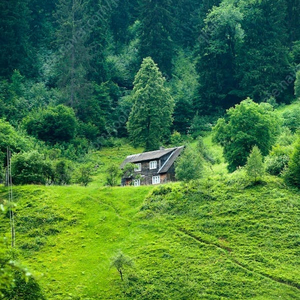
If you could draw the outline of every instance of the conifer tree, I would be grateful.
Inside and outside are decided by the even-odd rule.
[[[254,182],[257,182],[258,179],[263,176],[265,170],[264,168],[263,157],[258,147],[256,146],[254,146],[247,160],[246,169],[247,174],[249,177],[254,179]]]
[[[133,92],[132,96],[133,100],[133,107],[128,120],[127,127],[130,137],[134,144],[144,146],[146,150],[153,150],[157,149],[162,141],[169,133],[169,129],[172,123],[172,115],[174,107],[174,101],[170,94],[168,89],[164,86],[165,80],[154,61],[149,57],[144,59],[140,69],[135,78]]]
[[[87,6],[82,0],[58,0],[57,9],[55,15],[58,26],[56,34],[56,41],[58,48],[58,61],[57,65],[58,73],[58,83],[61,89],[65,92],[66,98],[66,104],[70,105],[72,108],[76,108],[79,104],[80,101],[87,97],[90,93],[90,86],[87,80],[87,74],[90,66],[91,56],[90,58],[89,47],[85,44],[89,36],[89,31],[86,25],[88,21],[87,10]]]
[[[140,56],[143,58],[150,56],[157,64],[162,73],[171,76],[172,64],[172,60],[174,52],[174,46],[172,38],[172,32],[174,28],[174,21],[172,13],[172,8],[173,0],[155,0],[151,1],[147,0],[140,0],[139,10],[140,14],[139,18],[141,23],[140,48]]]

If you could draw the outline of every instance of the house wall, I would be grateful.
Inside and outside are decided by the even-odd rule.
[[[141,171],[136,171],[135,174],[141,176],[140,183],[142,185],[152,185],[152,177],[155,176],[160,175],[160,183],[166,183],[171,181],[175,181],[175,169],[174,165],[169,169],[168,173],[162,174],[157,174],[158,171],[161,167],[167,160],[170,154],[167,154],[160,158],[162,159],[157,160],[157,168],[155,169],[150,169],[149,166],[150,161],[147,161],[141,162]],[[122,185],[129,185],[133,182],[131,181],[133,180],[129,179],[122,178]],[[153,161],[155,160],[150,160]]]

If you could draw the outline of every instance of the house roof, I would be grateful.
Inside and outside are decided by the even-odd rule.
[[[169,169],[174,163],[175,161],[181,153],[183,151],[184,147],[185,146],[181,146],[176,148],[175,149],[171,154],[167,160],[161,167],[158,172],[158,174],[166,173]]]
[[[180,146],[182,147],[177,147],[159,150],[148,152],[133,155],[127,156],[127,157],[123,162],[121,165],[122,170],[126,164],[131,163],[136,163],[153,160],[158,159],[168,154],[170,154],[170,155],[167,160],[159,170],[158,173],[159,174],[167,172],[168,170],[172,165],[176,159],[180,154],[184,148],[184,146]]]

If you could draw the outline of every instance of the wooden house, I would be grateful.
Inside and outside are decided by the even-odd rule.
[[[126,164],[130,163],[135,165],[134,174],[130,174],[126,175],[122,178],[122,185],[136,185],[134,186],[145,185],[160,184],[175,181],[175,168],[174,164],[176,160],[182,152],[185,146],[177,147],[148,152],[128,156],[121,165],[122,170]]]

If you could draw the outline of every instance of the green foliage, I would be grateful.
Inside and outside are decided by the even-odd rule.
[[[173,146],[180,146],[183,142],[183,138],[179,132],[175,131],[174,131],[171,136],[170,141]]]
[[[77,183],[82,185],[85,187],[87,187],[90,182],[92,182],[92,176],[91,178],[92,172],[92,167],[89,165],[81,165],[78,170],[75,171],[77,172],[75,175],[75,183]]]
[[[164,86],[165,80],[162,75],[157,66],[150,57],[144,59],[140,69],[135,78],[132,98],[133,100],[133,105],[127,125],[127,128],[131,139],[135,145],[145,146],[145,150],[155,150],[159,148],[160,144],[166,137],[169,133],[169,129],[171,125],[174,103],[168,89]]]
[[[13,300],[17,299],[28,300],[45,300],[45,298],[38,283],[37,282],[32,276],[28,278],[29,279],[24,278],[24,274],[19,271],[15,271],[14,274],[14,285],[10,288],[3,291],[3,300]]]
[[[268,154],[274,142],[280,123],[280,121],[274,112],[271,105],[264,103],[259,104],[254,103],[251,99],[247,99],[234,107],[228,110],[225,118],[219,119],[214,129],[214,141],[220,143],[224,148],[224,156],[228,164],[228,171],[233,172],[237,167],[245,165],[249,154],[254,145],[258,146],[264,156]]]
[[[293,7],[299,5],[283,0],[279,0],[275,2],[271,0],[257,1],[240,0],[238,4],[240,11],[243,15],[243,20],[241,25],[245,33],[243,42],[237,53],[235,62],[237,68],[236,77],[239,83],[239,95],[243,98],[250,97],[257,102],[267,99],[273,96],[277,102],[289,101],[292,96],[293,89],[292,88],[293,79],[289,70],[287,40],[288,36],[287,23],[292,22],[287,15],[287,5],[293,11]]]
[[[176,178],[177,180],[184,181],[189,182],[187,181],[195,180],[201,178],[203,171],[203,162],[200,153],[194,149],[190,147],[187,147],[184,151],[180,158],[177,160],[175,168]]]
[[[248,177],[252,179],[254,182],[255,183],[262,178],[263,174],[264,176],[265,169],[263,161],[263,157],[258,147],[256,146],[254,146],[247,160],[246,166],[245,166]]]
[[[139,0],[139,19],[141,23],[141,27],[139,39],[140,39],[140,49],[139,53],[141,58],[150,57],[157,63],[160,70],[165,74],[171,77],[172,69],[172,60],[174,53],[174,45],[172,39],[172,32],[175,30],[174,25],[174,20],[172,17],[172,1],[168,0],[153,1],[143,0]]]
[[[119,273],[122,281],[123,281],[124,268],[125,270],[126,268],[127,267],[131,267],[133,266],[133,262],[131,258],[130,257],[125,255],[121,252],[118,253],[118,254],[111,259],[111,267],[115,267]]]
[[[57,162],[56,163],[54,167],[54,184],[63,185],[68,184],[71,182],[72,172],[71,166],[71,162],[65,160],[61,160]]]
[[[33,146],[33,142],[29,139],[25,137],[14,129],[9,123],[4,121],[0,119],[0,164],[3,166],[6,160],[6,156],[7,148],[8,146],[12,152],[16,153],[21,151],[21,150],[25,151],[29,150],[34,147]]]
[[[112,164],[107,168],[107,172],[106,183],[108,186],[117,186],[119,183],[120,179],[120,175],[121,171],[118,165]]]
[[[287,173],[285,176],[288,181],[300,188],[300,139],[298,136],[298,139],[295,144],[294,150],[291,157],[288,167]]]
[[[198,50],[198,55],[197,69],[199,76],[199,95],[195,102],[195,108],[203,114],[216,111],[220,108],[228,108],[240,101],[237,95],[237,89],[238,85],[235,74],[239,71],[236,67],[236,55],[243,41],[244,35],[244,30],[241,25],[243,19],[243,15],[239,8],[230,1],[224,1],[218,6],[214,6],[204,19],[205,25],[202,32],[199,37],[200,46]]]
[[[182,134],[186,134],[191,124],[194,115],[193,102],[198,88],[197,75],[195,68],[195,64],[192,58],[192,54],[187,52],[180,51],[177,56],[174,63],[174,70],[172,74],[172,79],[168,82],[172,95],[174,99],[175,105],[173,117],[174,117],[173,126],[174,129]]]
[[[29,134],[34,136],[44,141],[50,142],[52,144],[59,142],[67,142],[74,138],[76,129],[77,123],[73,109],[63,105],[59,105],[55,107],[48,107],[47,109],[41,110],[37,112],[26,118],[24,122],[24,126]]]
[[[298,264],[299,194],[296,189],[287,187],[281,179],[266,176],[264,185],[250,186],[246,187],[238,181],[233,184],[228,182],[233,174],[219,176],[208,176],[194,182],[163,185],[153,189],[153,186],[115,188],[99,187],[98,180],[86,188],[79,186],[16,186],[14,192],[18,204],[16,218],[19,233],[16,245],[21,257],[30,260],[31,268],[45,273],[38,280],[48,299],[88,298],[93,299],[139,299],[143,300],[166,299],[212,299],[223,298],[244,300],[259,298],[270,299],[279,297],[286,300],[298,299],[299,270]],[[121,249],[129,256],[133,258],[137,267],[133,272],[125,267],[124,281],[120,281],[120,276],[116,269],[110,269],[111,257],[116,256],[116,249]],[[116,149],[104,149],[94,156],[108,164],[100,167],[105,171],[111,160],[121,159]],[[36,237],[46,238],[46,243],[38,250],[19,247],[26,244],[34,246]],[[9,233],[9,223],[1,220],[0,232]],[[6,188],[0,187],[1,199],[6,193]],[[58,230],[55,235],[45,235],[50,231]],[[133,151],[129,147],[120,151]],[[57,295],[57,285],[61,288]]]
[[[12,168],[12,175],[14,184],[45,184],[51,182],[53,177],[53,171],[50,162],[46,161],[44,155],[40,154],[36,151],[29,152],[21,153],[13,155],[11,162]]]
[[[300,129],[300,106],[290,109],[286,110],[282,115],[284,121],[283,125],[286,126],[294,133],[299,129]]]
[[[298,71],[296,75],[295,88],[295,96],[298,98],[300,98],[300,71]]]
[[[209,116],[201,116],[197,114],[196,114],[193,119],[191,125],[189,129],[189,134],[191,134],[193,138],[197,138],[199,136],[204,136],[204,135],[212,130],[212,118]]]

